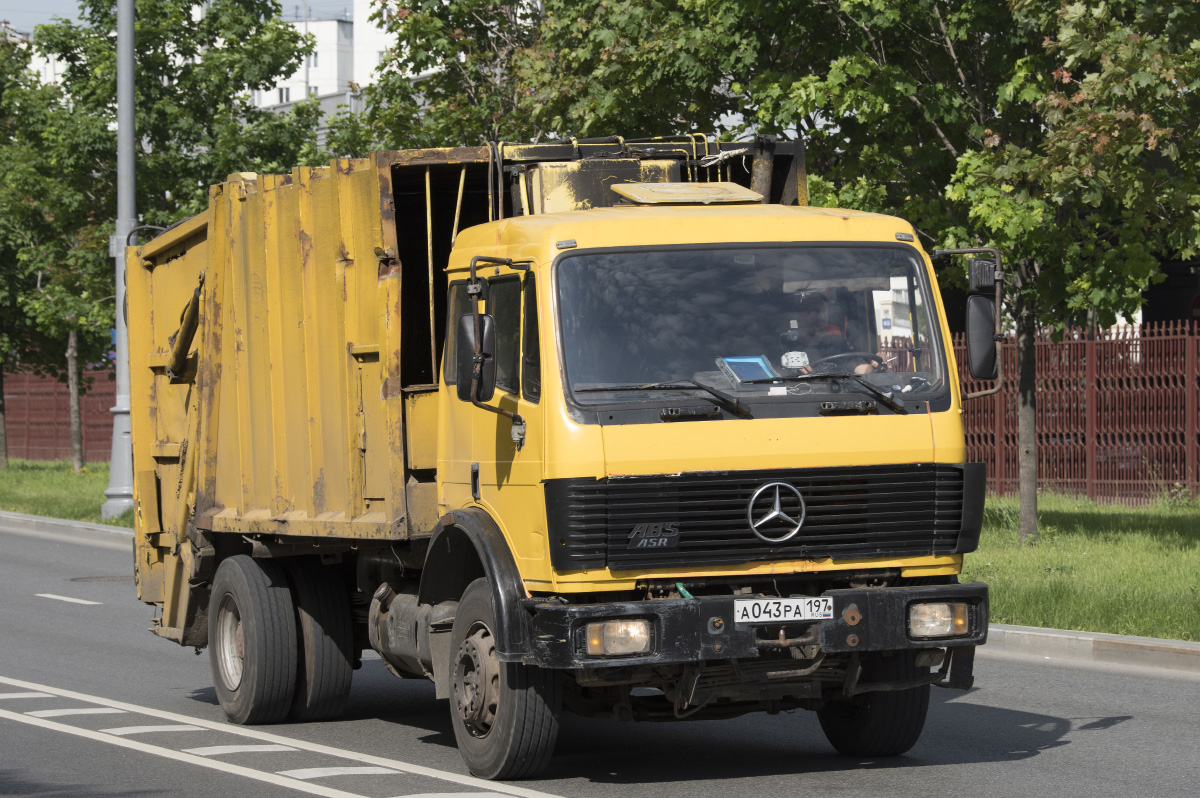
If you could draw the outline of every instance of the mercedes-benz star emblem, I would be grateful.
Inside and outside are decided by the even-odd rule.
[[[786,541],[795,535],[803,525],[806,515],[806,503],[800,491],[792,485],[784,482],[771,482],[763,485],[757,489],[749,501],[747,511],[747,521],[754,534],[766,542],[776,544]],[[786,511],[783,507],[783,490],[794,495],[799,506],[798,510],[790,507]],[[766,533],[778,533],[775,537]]]

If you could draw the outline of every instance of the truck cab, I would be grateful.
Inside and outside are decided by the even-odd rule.
[[[526,625],[520,644],[499,656],[567,673],[566,701],[591,714],[648,719],[804,707],[831,714],[829,694],[913,698],[893,691],[901,684],[970,684],[972,649],[986,638],[986,587],[956,584],[964,554],[977,546],[982,512],[984,469],[965,460],[958,379],[931,263],[907,223],[892,217],[843,210],[748,204],[704,204],[676,191],[671,205],[634,205],[519,218],[480,226],[461,236],[449,260],[448,318],[439,411],[438,492],[441,512],[475,512],[495,525],[519,575],[513,599]],[[462,392],[474,346],[472,312],[487,322],[485,401]],[[888,712],[891,723],[907,724],[897,738],[911,745],[920,729],[914,712]],[[863,731],[830,731],[834,744],[864,756],[880,752],[848,742]],[[661,690],[661,696],[628,696],[620,688]]]

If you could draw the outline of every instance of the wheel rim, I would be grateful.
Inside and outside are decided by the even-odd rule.
[[[237,606],[231,595],[225,595],[222,600],[218,610],[216,644],[220,674],[227,689],[236,690],[240,684],[242,678],[244,662],[244,637],[243,626]]]
[[[500,685],[499,663],[496,657],[493,637],[490,630],[482,624],[476,624],[460,646],[454,661],[453,686],[455,709],[469,733],[476,737],[484,737],[490,732],[495,722]]]

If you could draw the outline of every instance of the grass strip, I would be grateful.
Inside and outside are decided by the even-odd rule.
[[[87,465],[80,474],[74,474],[69,461],[33,461],[10,458],[7,469],[0,470],[0,510],[117,526],[133,527],[134,513],[132,509],[113,519],[101,520],[100,513],[109,480],[109,465],[105,463],[92,463]]]
[[[1018,504],[1016,498],[988,498],[979,550],[965,557],[962,581],[978,580],[990,584],[991,622],[1051,628],[1200,641],[1200,506],[1193,502],[1164,502],[1146,507],[1104,505],[1068,497],[1045,495],[1039,497],[1039,536],[1033,545],[1019,546]]]

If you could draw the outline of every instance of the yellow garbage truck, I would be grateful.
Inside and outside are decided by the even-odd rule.
[[[964,555],[978,546],[985,484],[984,465],[966,462],[958,373],[932,264],[910,224],[890,216],[808,206],[802,144],[767,139],[732,144],[700,135],[653,139],[610,138],[384,152],[277,175],[238,173],[211,188],[209,209],[126,251],[138,598],[156,607],[150,631],[184,646],[208,649],[216,694],[231,722],[249,724],[334,718],[344,707],[363,652],[373,649],[396,677],[432,680],[470,772],[485,778],[533,777],[552,756],[561,712],[627,720],[717,719],[759,711],[814,710],[832,746],[848,756],[896,756],[914,745],[924,725],[931,686],[969,688],[975,648],[987,639],[988,588],[958,581]],[[972,261],[968,319],[972,373],[994,378],[997,258]]]

